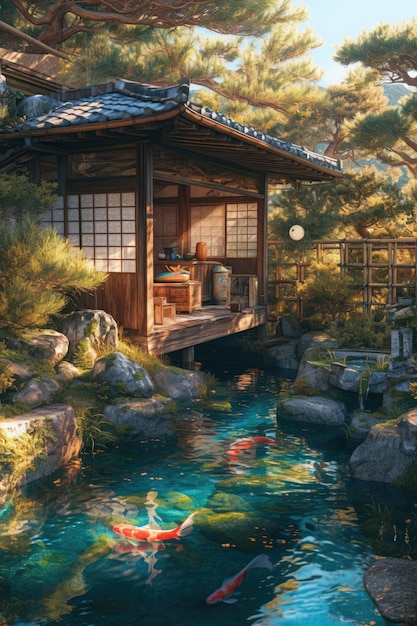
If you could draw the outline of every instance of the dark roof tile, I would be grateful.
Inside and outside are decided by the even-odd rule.
[[[101,86],[86,87],[75,90],[65,90],[62,94],[63,102],[47,115],[26,120],[21,124],[5,130],[5,132],[14,133],[34,131],[71,126],[85,125],[109,121],[125,120],[131,118],[151,118],[156,115],[180,109],[183,105],[190,110],[219,124],[226,126],[274,147],[331,170],[341,172],[341,165],[339,161],[322,156],[305,148],[271,136],[255,128],[241,125],[220,112],[216,112],[195,103],[189,102],[189,81],[185,78],[179,85],[163,88],[120,80]],[[83,92],[84,97],[72,99],[70,97]]]

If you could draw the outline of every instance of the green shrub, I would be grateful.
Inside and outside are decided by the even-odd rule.
[[[341,273],[337,265],[314,262],[310,265],[308,277],[304,284],[298,286],[298,293],[303,297],[306,312],[306,316],[317,317],[324,323],[332,323],[338,318],[344,315],[355,307],[354,279],[346,273]]]
[[[48,323],[51,317],[63,310],[71,293],[95,289],[107,276],[93,269],[81,251],[73,246],[69,241],[59,236],[53,229],[40,227],[32,220],[26,219],[11,228],[4,222],[0,225],[0,329],[6,329],[11,334],[18,334],[20,330],[30,327],[41,327]]]
[[[386,324],[377,323],[369,316],[356,314],[358,315],[351,315],[349,319],[342,319],[338,321],[337,327],[329,330],[332,338],[338,343],[339,347],[375,349],[387,349],[390,347],[391,335],[391,328]]]

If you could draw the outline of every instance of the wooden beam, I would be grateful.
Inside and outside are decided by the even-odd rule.
[[[137,158],[137,266],[138,296],[137,308],[138,312],[138,330],[140,334],[146,337],[152,334],[154,325],[153,290],[153,188],[152,146],[150,142],[138,143]]]

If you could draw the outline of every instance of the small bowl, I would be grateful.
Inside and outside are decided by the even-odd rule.
[[[189,261],[195,259],[195,254],[193,253],[184,253],[184,260],[188,260]]]
[[[158,253],[158,259],[162,260],[166,259],[166,254],[164,253]]]

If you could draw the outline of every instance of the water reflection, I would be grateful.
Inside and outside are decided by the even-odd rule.
[[[140,441],[133,445],[83,457],[80,463],[17,494],[0,516],[0,607],[4,624],[64,624],[68,626],[159,626],[240,626],[249,623],[259,626],[329,625],[340,622],[357,626],[385,624],[363,588],[362,576],[377,554],[415,554],[416,518],[413,497],[392,487],[361,484],[351,480],[346,467],[349,454],[338,433],[323,437],[323,429],[305,429],[303,425],[277,426],[276,411],[278,395],[285,392],[288,381],[254,367],[244,368],[240,363],[240,371],[223,374],[216,394],[208,400],[194,402],[183,408],[176,441]],[[128,543],[113,532],[114,525],[125,523],[157,529],[173,529],[195,511],[193,533],[179,540]],[[259,554],[267,554],[274,569],[250,569],[239,588],[238,603],[206,606],[206,598],[224,579],[234,575]]]

